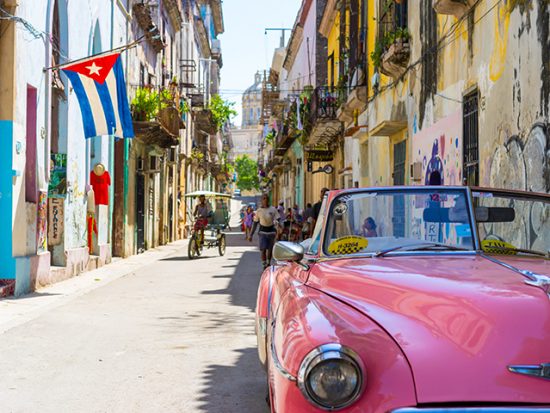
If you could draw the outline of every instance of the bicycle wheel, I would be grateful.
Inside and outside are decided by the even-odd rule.
[[[225,234],[222,234],[218,241],[218,245],[219,255],[222,256],[225,254],[226,250],[226,241]]]

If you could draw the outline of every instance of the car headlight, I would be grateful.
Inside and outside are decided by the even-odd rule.
[[[298,375],[298,386],[306,398],[317,407],[332,411],[345,408],[357,400],[362,391],[365,380],[360,358],[352,350],[338,344],[327,344],[319,347],[310,352],[304,359],[300,367]]]

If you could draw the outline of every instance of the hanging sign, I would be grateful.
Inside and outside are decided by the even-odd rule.
[[[63,239],[64,227],[64,199],[55,198],[50,200],[49,205],[50,206],[49,211],[48,227],[49,227],[48,241],[49,245],[53,246],[61,244]]]
[[[334,155],[333,151],[327,150],[311,150],[306,152],[306,157],[307,161],[320,162],[328,162],[333,160],[334,159]]]

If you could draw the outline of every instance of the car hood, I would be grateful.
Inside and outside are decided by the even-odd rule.
[[[527,285],[522,275],[478,255],[431,256],[402,256],[332,260],[321,262],[313,266],[307,284],[328,294],[354,307],[375,321],[390,334],[403,350],[412,369],[419,403],[466,402],[538,403],[550,403],[550,381],[508,372],[507,365],[550,363],[550,299],[540,288]]]

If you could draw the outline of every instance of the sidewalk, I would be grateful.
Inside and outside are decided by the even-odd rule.
[[[173,254],[187,245],[187,240],[180,240],[168,245],[149,250],[142,254],[132,256],[126,259],[114,259],[112,263],[95,270],[89,271],[64,281],[48,286],[28,295],[17,298],[11,298],[0,299],[0,334],[36,318],[45,312],[62,305],[74,299],[124,276],[131,275],[135,271],[154,262]]]

